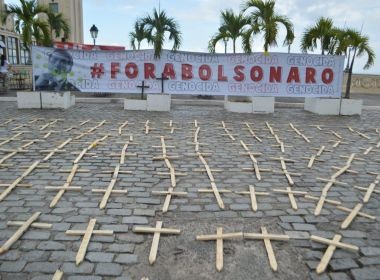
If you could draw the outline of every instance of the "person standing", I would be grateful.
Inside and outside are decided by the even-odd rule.
[[[10,67],[9,63],[6,58],[6,55],[4,54],[2,54],[0,60],[0,78],[2,79],[3,87],[6,88],[7,88],[8,84],[8,74]]]

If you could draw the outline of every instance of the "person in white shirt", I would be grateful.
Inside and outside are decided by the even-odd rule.
[[[10,67],[9,62],[7,60],[5,54],[2,54],[0,60],[0,77],[3,83],[3,87],[6,87],[7,85],[8,71],[9,73]]]

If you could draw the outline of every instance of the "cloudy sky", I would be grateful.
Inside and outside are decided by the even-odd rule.
[[[158,8],[160,2],[160,7],[166,11],[169,16],[175,18],[180,26],[183,40],[181,50],[207,52],[207,43],[220,26],[220,11],[229,8],[238,12],[244,0],[134,0],[83,0],[84,24],[84,43],[93,43],[89,31],[93,23],[99,28],[97,44],[122,45],[130,49],[128,35],[132,30],[135,20],[153,12],[153,8]],[[276,12],[288,16],[294,24],[296,37],[295,42],[292,46],[291,52],[299,52],[300,39],[305,28],[314,24],[320,16],[331,17],[337,27],[350,27],[358,30],[362,29],[362,33],[369,36],[371,46],[376,52],[377,58],[373,67],[368,70],[362,70],[367,57],[359,60],[355,63],[354,73],[365,73],[380,74],[380,1],[372,0],[290,0],[276,0]],[[262,39],[256,36],[253,47],[254,51],[263,51]],[[287,48],[280,47],[269,50],[277,52],[287,52]],[[216,50],[224,53],[224,45],[218,45]],[[282,29],[278,43],[282,43],[284,37]],[[228,51],[232,53],[232,47],[229,43]],[[238,42],[238,51],[242,51]],[[166,49],[173,45],[167,44]],[[149,48],[143,44],[142,48]],[[19,2],[13,0],[8,2]]]

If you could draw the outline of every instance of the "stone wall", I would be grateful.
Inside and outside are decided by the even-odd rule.
[[[353,74],[352,80],[351,83],[351,93],[365,93],[376,94],[380,94],[380,75],[360,74]],[[347,74],[345,73],[344,77],[343,88],[343,92],[345,91],[347,78]]]

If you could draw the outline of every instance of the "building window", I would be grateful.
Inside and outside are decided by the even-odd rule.
[[[49,7],[50,11],[54,12],[52,13],[57,13],[59,12],[59,8],[58,3],[49,3]]]
[[[17,56],[17,38],[12,37],[8,37],[7,40],[8,57],[7,57],[10,64],[16,64],[18,63]]]
[[[20,54],[20,64],[26,64],[31,63],[30,56],[30,52],[23,43],[21,43]]]

